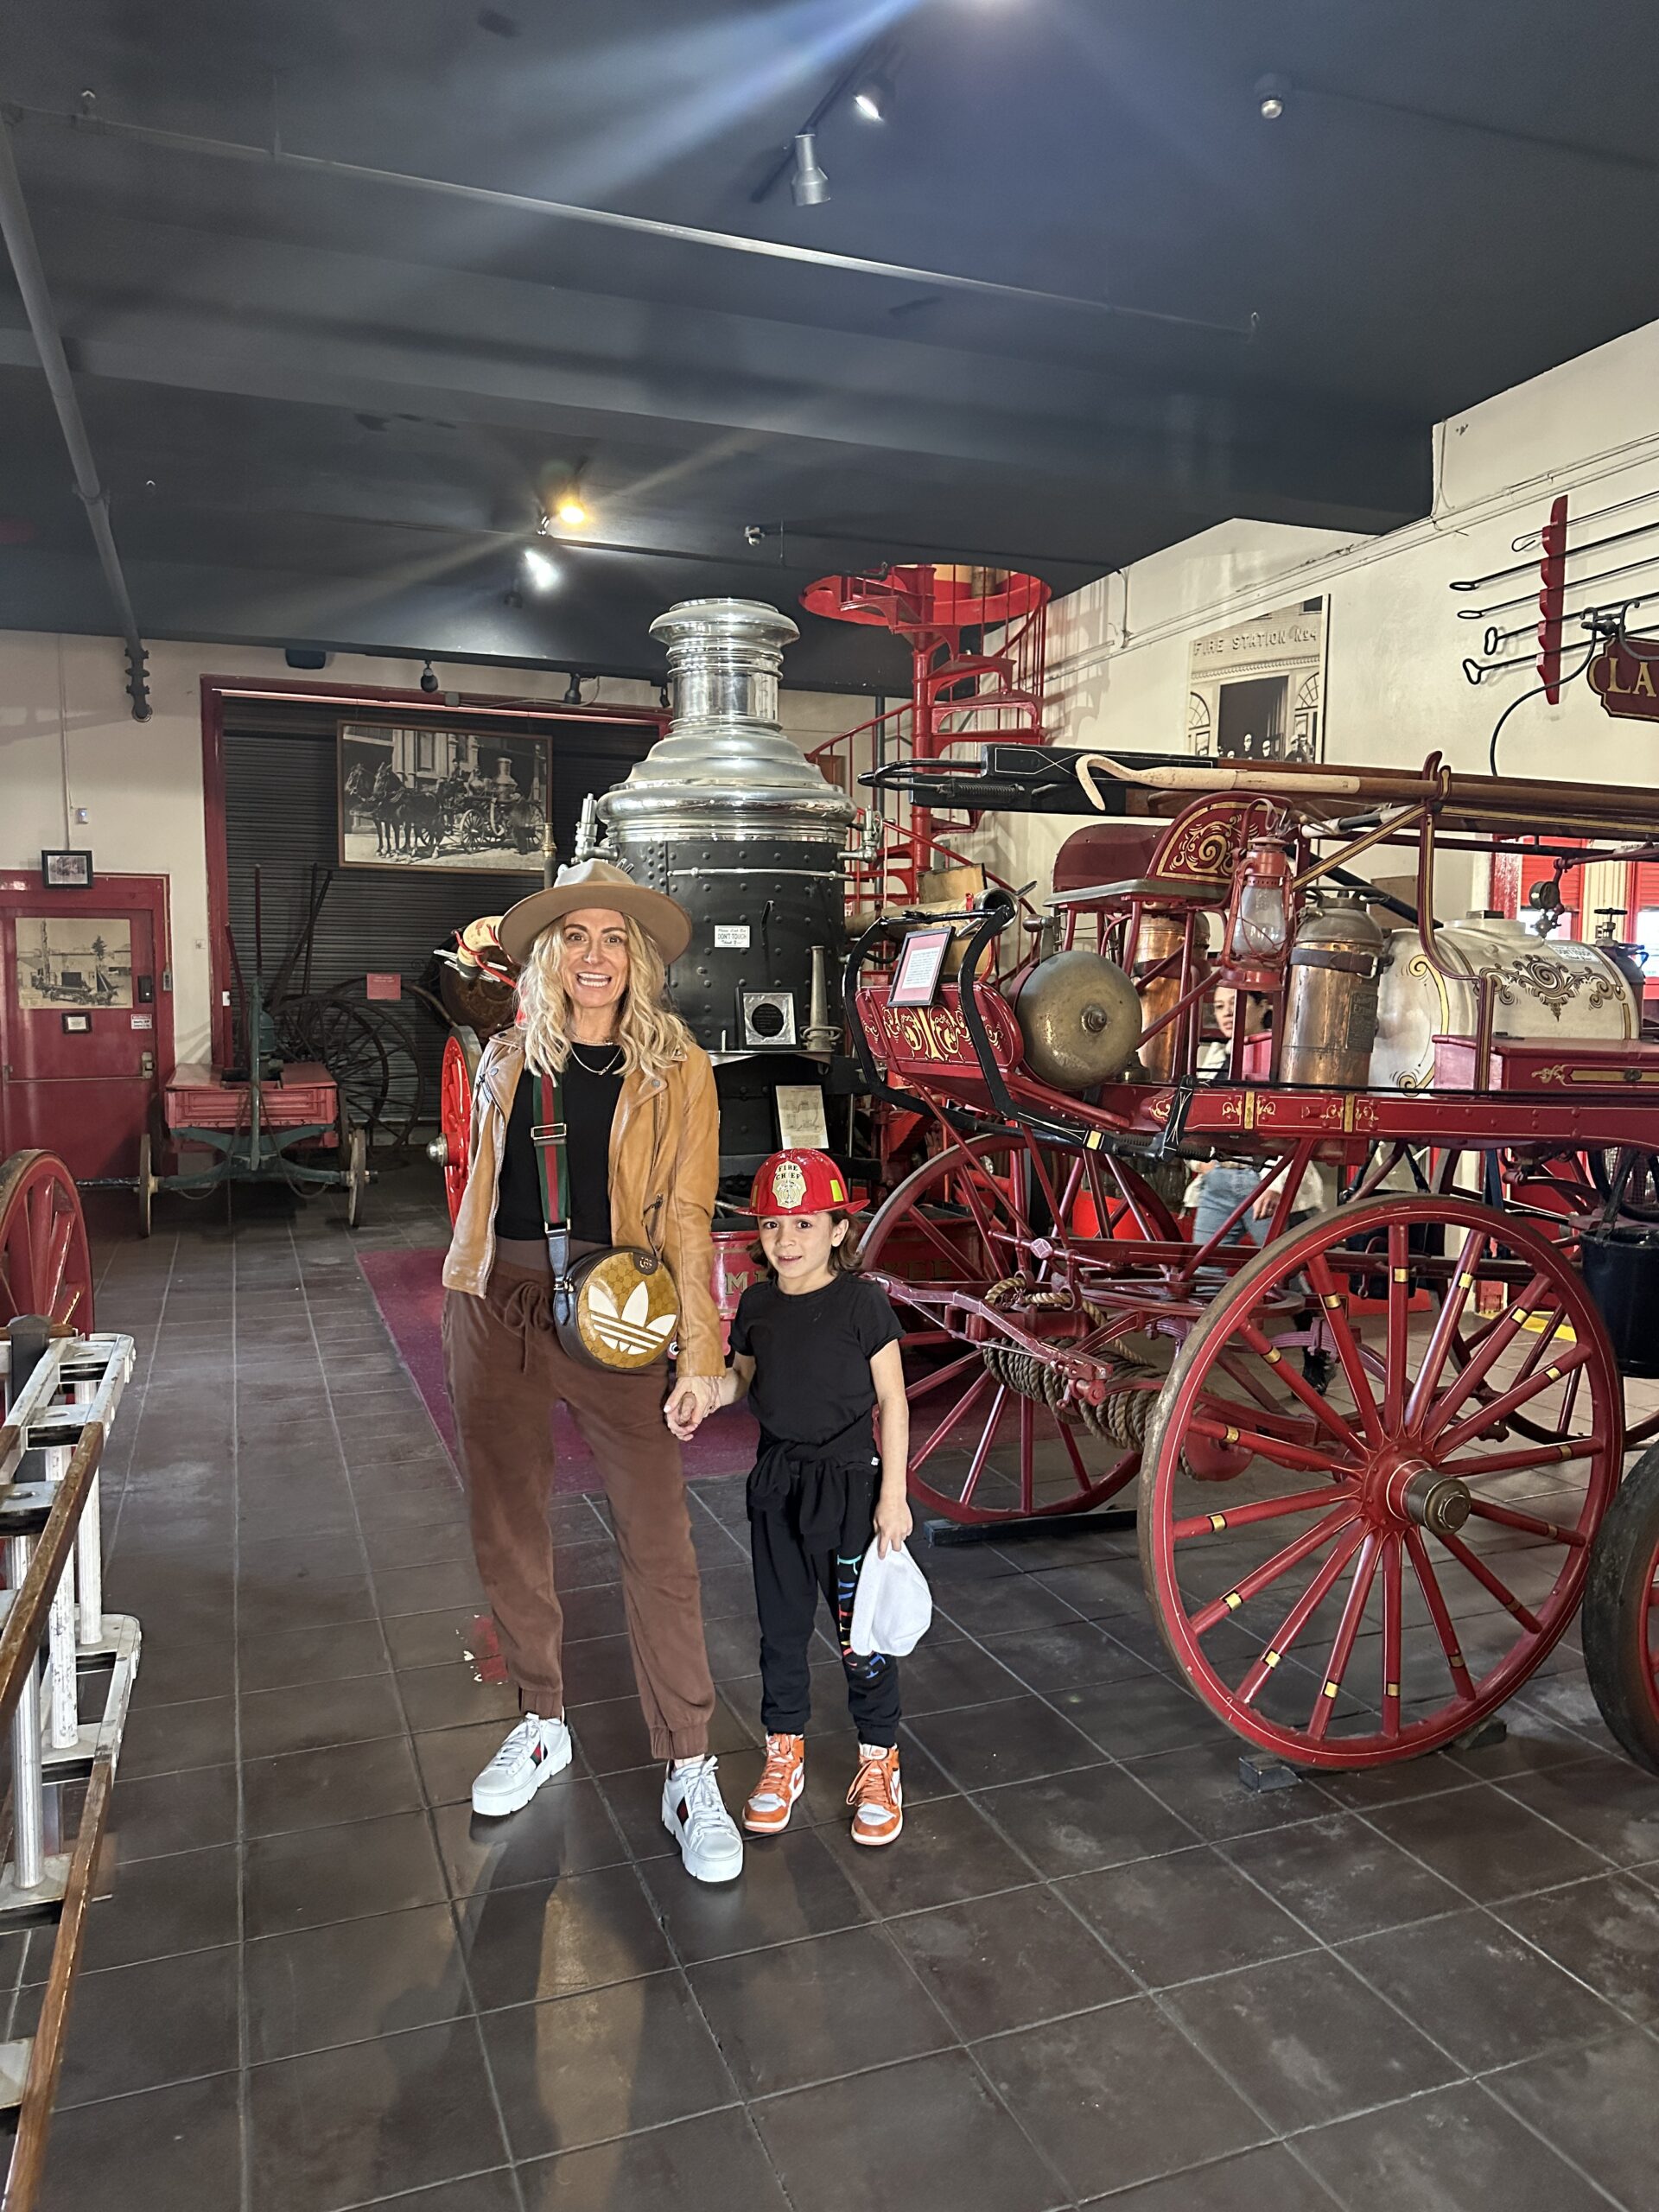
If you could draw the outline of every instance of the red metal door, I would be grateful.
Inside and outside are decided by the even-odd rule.
[[[46,890],[22,878],[0,876],[0,1154],[34,1146],[58,1154],[77,1178],[134,1174],[140,1141],[173,1059],[173,1022],[166,877],[100,877],[89,890]]]

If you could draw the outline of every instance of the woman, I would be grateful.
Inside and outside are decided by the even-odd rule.
[[[714,1704],[679,1446],[664,1423],[664,1367],[630,1373],[591,1368],[564,1351],[552,1326],[546,1221],[533,1132],[540,1075],[556,1077],[569,1168],[571,1252],[615,1243],[653,1248],[671,1269],[679,1304],[678,1369],[668,1409],[677,1421],[712,1409],[725,1363],[712,1293],[710,1223],[718,1177],[718,1113],[710,1061],[665,1001],[664,969],[690,943],[690,918],[670,899],[597,860],[562,870],[556,883],[515,906],[499,925],[501,947],[519,967],[520,1024],[492,1039],[477,1070],[469,1176],[443,1273],[445,1363],[469,1489],[474,1554],[524,1717],[473,1785],[474,1811],[495,1817],[517,1810],[573,1756],[563,1712],[561,1615],[548,1517],[551,1409],[563,1397],[597,1460],[612,1509],[635,1674],[654,1755],[668,1763],[662,1817],[696,1878],[729,1881],[741,1870],[742,1841],[721,1801],[707,1737]]]

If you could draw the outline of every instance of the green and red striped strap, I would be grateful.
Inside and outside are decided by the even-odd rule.
[[[530,1132],[536,1153],[545,1229],[550,1236],[569,1225],[569,1177],[565,1126],[560,1117],[561,1104],[556,1078],[548,1073],[538,1076],[541,1122]]]

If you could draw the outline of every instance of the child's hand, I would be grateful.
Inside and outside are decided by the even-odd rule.
[[[878,1502],[873,1518],[879,1556],[885,1557],[888,1552],[904,1544],[912,1533],[914,1522],[906,1499],[902,1494],[893,1499],[880,1498]]]
[[[677,1383],[664,1407],[664,1418],[673,1434],[682,1441],[690,1439],[718,1402],[719,1382],[715,1377],[688,1377]]]

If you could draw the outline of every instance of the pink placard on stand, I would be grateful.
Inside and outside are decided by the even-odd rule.
[[[369,972],[365,977],[365,996],[370,1001],[401,1001],[401,977],[397,973]]]

